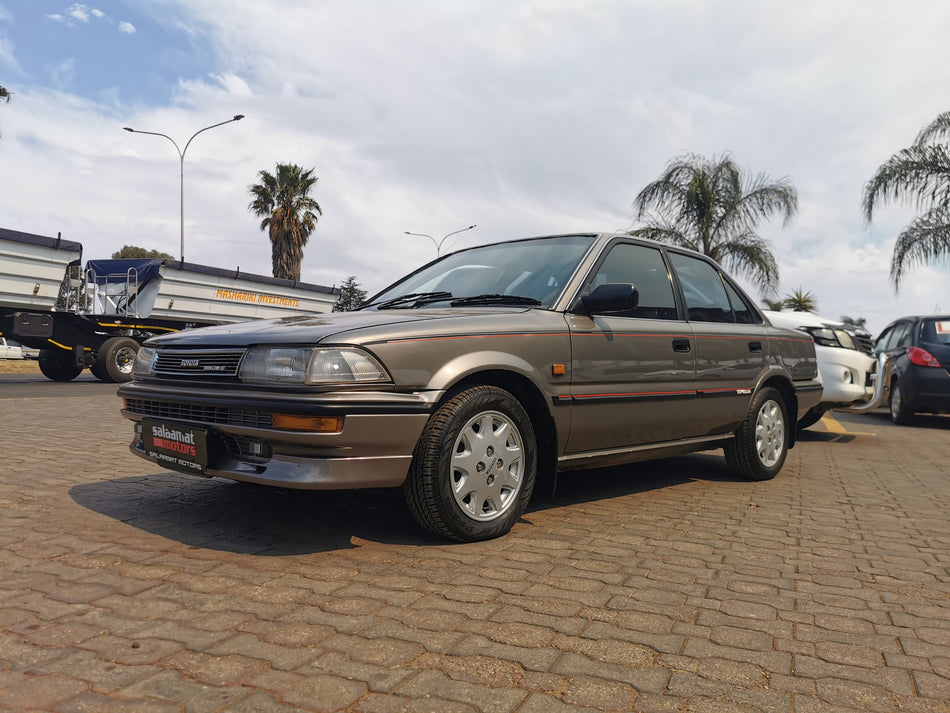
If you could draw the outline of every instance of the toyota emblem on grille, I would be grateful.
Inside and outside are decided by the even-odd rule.
[[[200,366],[200,360],[195,358],[190,358],[186,359],[182,359],[180,364],[181,368],[196,368]]]

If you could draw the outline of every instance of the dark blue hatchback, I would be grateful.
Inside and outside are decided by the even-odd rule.
[[[933,413],[950,412],[950,315],[938,316],[919,316],[902,318],[887,326],[876,341],[874,349],[876,353],[885,352],[892,358],[893,367],[890,388],[890,415],[895,423],[906,424],[912,421],[915,413]]]

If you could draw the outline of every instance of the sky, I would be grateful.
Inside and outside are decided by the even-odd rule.
[[[270,275],[270,243],[249,208],[249,186],[278,163],[297,163],[320,178],[312,194],[323,210],[302,262],[302,280],[336,287],[351,275],[371,294],[434,257],[442,236],[475,224],[445,241],[445,250],[513,238],[581,231],[624,231],[635,227],[633,199],[672,159],[688,153],[714,158],[729,153],[747,173],[788,179],[798,192],[799,210],[787,226],[777,219],[760,225],[781,269],[780,296],[799,289],[814,295],[821,315],[864,317],[875,335],[897,316],[950,310],[950,264],[914,269],[896,295],[887,277],[895,237],[915,217],[914,205],[887,205],[866,225],[859,210],[863,185],[889,156],[912,143],[918,131],[950,106],[950,4],[943,0],[434,0],[109,0],[79,4],[50,0],[0,0],[0,84],[14,94],[0,109],[0,227],[81,242],[86,259],[106,258],[127,243],[179,255],[182,205],[185,261]],[[179,199],[179,151],[197,131],[239,114],[246,117],[195,135],[184,156],[184,200]],[[166,134],[167,138],[123,131],[123,127]]]

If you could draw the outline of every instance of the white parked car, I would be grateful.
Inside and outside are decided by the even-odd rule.
[[[881,401],[886,384],[878,385],[878,374],[883,368],[884,360],[879,360],[860,348],[867,343],[863,335],[856,334],[842,322],[827,319],[813,313],[796,311],[780,312],[764,310],[764,314],[774,326],[797,329],[809,333],[815,341],[816,353],[823,390],[822,400],[799,420],[799,428],[806,428],[818,422],[824,413],[833,409],[846,408],[853,411],[867,412],[877,407]]]
[[[22,348],[17,344],[9,343],[4,337],[0,337],[0,359],[23,359]]]

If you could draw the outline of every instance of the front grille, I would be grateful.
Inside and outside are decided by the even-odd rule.
[[[852,332],[850,334],[852,338],[859,350],[869,355],[873,355],[873,340],[869,335],[859,334]]]
[[[213,377],[235,377],[245,350],[239,349],[189,350],[177,349],[158,349],[155,364],[155,373],[163,375],[175,375]]]
[[[131,398],[126,400],[127,410],[132,413],[152,418],[249,427],[258,428],[272,428],[272,413],[248,409],[224,407],[207,406]]]

